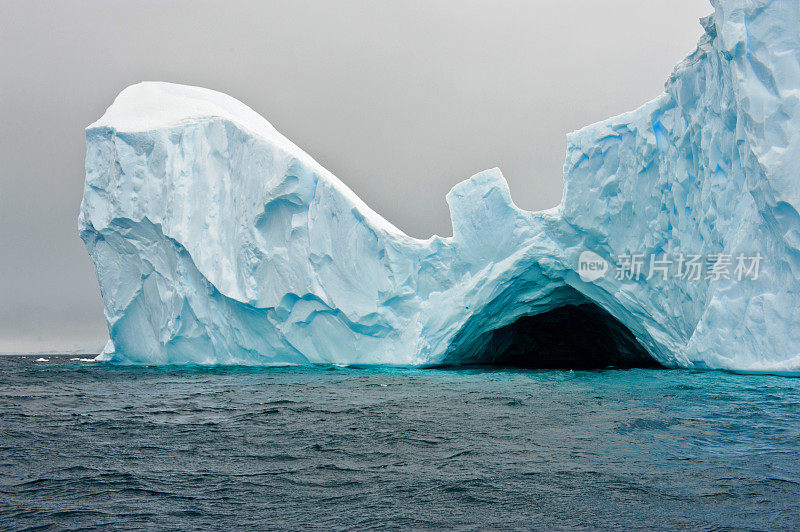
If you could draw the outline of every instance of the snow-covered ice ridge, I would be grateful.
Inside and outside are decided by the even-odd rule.
[[[662,95],[638,109],[572,133],[568,138],[562,204],[545,212],[528,212],[515,207],[499,169],[486,170],[455,186],[447,196],[454,236],[419,240],[407,236],[367,206],[337,178],[274,129],[263,117],[229,96],[205,89],[164,83],[143,83],[125,88],[102,118],[87,129],[86,181],[78,228],[95,263],[111,337],[102,358],[128,363],[277,364],[423,364],[518,361],[525,355],[543,360],[584,331],[613,347],[610,363],[637,362],[643,354],[666,366],[723,368],[760,371],[791,371],[800,368],[800,21],[797,2],[717,0],[714,14],[700,21],[705,30],[696,50],[675,68]],[[763,254],[758,279],[617,278],[613,273],[586,282],[576,273],[579,255],[587,249],[610,261],[623,254]]]

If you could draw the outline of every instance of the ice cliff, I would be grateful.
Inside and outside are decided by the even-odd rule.
[[[515,206],[499,169],[486,170],[455,186],[447,196],[454,236],[421,240],[408,237],[367,206],[338,179],[274,129],[264,118],[231,97],[206,89],[162,83],[143,83],[126,88],[101,119],[87,128],[86,182],[78,225],[96,269],[111,337],[102,358],[131,363],[275,364],[298,363],[381,364],[506,363],[539,366],[661,365],[779,371],[800,369],[800,17],[797,2],[714,0],[715,13],[700,22],[705,30],[696,51],[676,67],[661,96],[634,111],[584,128],[568,136],[563,203],[548,212],[526,212]],[[707,268],[722,257],[763,256],[758,276],[702,275],[697,280],[678,274],[632,276],[619,269],[620,257],[678,257],[686,255],[702,256]],[[585,252],[610,267],[600,277],[578,275]]]

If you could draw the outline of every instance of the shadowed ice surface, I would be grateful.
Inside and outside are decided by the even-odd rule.
[[[466,369],[462,370],[316,367],[270,368],[125,367],[89,364],[67,357],[0,357],[0,528],[33,526],[82,527],[244,529],[377,527],[458,528],[644,528],[678,526],[776,528],[797,528],[800,503],[800,380],[777,376],[648,369],[585,371]]]

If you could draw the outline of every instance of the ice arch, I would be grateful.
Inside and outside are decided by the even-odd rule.
[[[444,365],[483,365],[537,369],[589,369],[618,368],[649,368],[662,367],[638,341],[629,329],[605,310],[593,303],[576,296],[575,302],[532,315],[524,315],[507,325],[488,331],[477,337],[468,337],[466,344],[452,351],[444,360]]]

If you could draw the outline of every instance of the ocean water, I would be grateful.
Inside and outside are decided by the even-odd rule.
[[[800,529],[800,378],[672,370],[537,371],[497,369],[295,368],[163,368],[107,366],[64,357],[0,357],[0,528],[249,529],[440,528],[547,529],[557,528],[646,529],[675,527]]]

